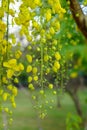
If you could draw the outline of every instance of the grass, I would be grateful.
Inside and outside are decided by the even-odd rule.
[[[66,118],[68,113],[71,112],[72,114],[76,114],[76,110],[75,109],[74,104],[71,99],[67,94],[65,94],[62,96],[61,97],[61,107],[59,108],[57,108],[57,100],[56,96],[53,96],[50,91],[45,92],[47,93],[47,99],[49,100],[49,104],[45,106],[47,110],[47,115],[45,119],[43,120],[39,119],[37,115],[38,112],[35,110],[34,109],[32,104],[31,99],[29,95],[27,90],[19,90],[19,93],[17,97],[16,98],[17,107],[14,111],[13,109],[13,120],[14,120],[12,125],[10,126],[10,130],[41,130],[39,129],[40,127],[44,129],[40,129],[43,130],[66,130]],[[87,106],[85,102],[85,100],[87,96],[86,97],[87,93],[87,90],[83,90],[82,92],[79,92],[79,94],[81,102],[82,108],[84,115],[84,117],[87,113],[86,112]],[[54,103],[51,103],[51,99],[54,99]],[[49,107],[51,104],[53,108],[51,110]]]

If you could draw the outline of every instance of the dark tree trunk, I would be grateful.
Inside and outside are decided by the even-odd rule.
[[[70,2],[70,9],[72,13],[74,19],[78,27],[82,33],[85,37],[87,40],[87,16],[85,15],[84,14],[82,10],[78,1],[79,0],[66,0]]]
[[[76,110],[78,115],[82,118],[83,115],[82,112],[79,100],[77,95],[78,94],[71,91],[68,89],[66,90],[71,97],[75,105]]]

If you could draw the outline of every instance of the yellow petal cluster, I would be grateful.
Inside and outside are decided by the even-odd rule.
[[[32,71],[32,66],[30,65],[28,65],[26,71],[28,73]]]
[[[56,60],[60,60],[61,58],[61,56],[59,52],[55,52],[55,58]]]
[[[26,57],[29,63],[32,63],[32,56],[28,54],[27,53]]]
[[[8,62],[3,62],[3,66],[8,68],[7,73],[7,78],[10,78],[8,79],[12,78],[13,74],[14,76],[16,71],[17,73],[19,70],[19,72],[25,69],[24,68],[24,67],[22,63],[17,64],[17,60],[15,59],[12,59],[8,60]]]

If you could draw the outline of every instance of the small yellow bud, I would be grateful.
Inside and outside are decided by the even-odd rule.
[[[12,90],[12,86],[13,87],[10,83],[7,87],[8,90]]]
[[[78,75],[78,73],[76,72],[72,72],[70,75],[71,78],[76,78]]]
[[[49,84],[48,88],[49,87],[51,89],[53,89],[53,84]]]
[[[56,95],[58,93],[55,91],[53,91],[53,94]]]
[[[44,94],[44,90],[40,90],[40,94],[43,95]]]
[[[56,61],[54,62],[54,66],[56,69],[60,69],[60,65],[58,61]]]
[[[28,79],[29,84],[32,80],[32,77],[30,75],[28,78]]]
[[[33,68],[32,70],[35,75],[37,72],[37,67],[33,67]]]
[[[33,66],[29,65],[28,64],[26,72],[28,73],[32,71],[32,67]]]
[[[16,108],[16,103],[14,101],[12,104],[13,109],[14,108]]]
[[[38,80],[38,76],[34,76],[33,78],[35,82],[36,81]]]
[[[48,55],[44,55],[44,60],[46,63],[49,59],[49,56]]]
[[[27,54],[26,57],[29,63],[32,63],[32,56]]]
[[[6,94],[5,92],[2,96],[3,100],[6,101],[8,96],[7,92]]]
[[[46,14],[46,18],[47,22],[50,21],[51,17],[51,10],[49,10],[51,9],[47,10]]]
[[[24,70],[24,67],[22,63],[19,63],[18,68],[19,68],[19,72],[20,71]]]
[[[29,89],[34,90],[35,89],[33,85],[34,84],[29,84],[28,87]]]
[[[0,90],[0,95],[4,94],[3,93],[3,90],[1,88]]]
[[[20,82],[19,81],[18,78],[15,78],[14,81],[16,83]]]
[[[54,35],[55,33],[55,31],[53,27],[51,27],[50,30],[49,30],[51,35]]]
[[[55,52],[55,56],[56,60],[60,60],[61,58],[61,54],[60,56],[59,52]]]
[[[13,87],[12,92],[15,97],[17,94],[17,88],[15,87]]]
[[[36,98],[37,97],[33,95],[32,98],[33,99],[35,100]]]
[[[7,72],[7,78],[10,79],[11,79],[14,74],[14,71],[10,69],[8,69]]]
[[[44,119],[46,115],[45,113],[41,113],[40,116],[41,119]]]

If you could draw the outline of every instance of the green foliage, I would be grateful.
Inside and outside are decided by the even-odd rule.
[[[81,130],[80,127],[80,126],[82,122],[82,120],[80,116],[71,114],[72,113],[68,113],[66,120],[66,130]]]

